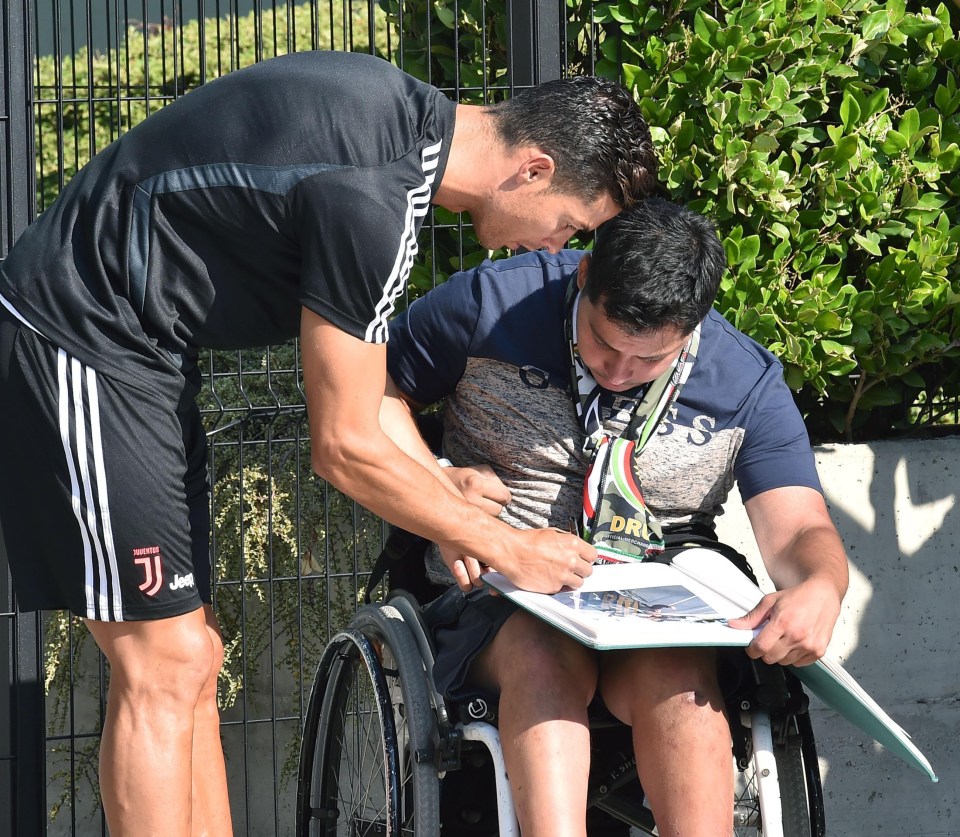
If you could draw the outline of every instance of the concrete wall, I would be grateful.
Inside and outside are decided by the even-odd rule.
[[[879,746],[837,714],[813,700],[813,719],[823,775],[828,835],[851,837],[879,834],[888,837],[946,837],[960,832],[960,600],[960,439],[817,447],[817,461],[831,513],[848,549],[852,581],[829,652],[911,736],[941,779],[937,784]],[[755,556],[756,548],[738,496],[717,524],[721,538]]]

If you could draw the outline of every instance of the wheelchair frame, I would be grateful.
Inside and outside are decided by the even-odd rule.
[[[400,590],[383,603],[367,604],[330,642],[319,664],[307,710],[300,759],[297,804],[297,834],[352,837],[415,835],[419,837],[518,836],[519,831],[497,731],[487,707],[478,702],[459,708],[461,719],[436,690],[432,678],[433,651],[416,599]],[[781,667],[752,664],[753,680],[738,690],[728,705],[738,790],[732,815],[736,837],[821,837],[825,833],[822,788],[807,703],[798,681]],[[617,754],[605,764],[593,754],[587,802],[642,834],[656,835],[652,813],[645,807],[630,744],[627,754]],[[478,747],[482,761],[488,758],[495,777],[496,827],[468,825],[482,821],[484,814],[467,806],[461,822],[441,821],[441,787],[445,778],[462,767],[466,756],[476,761]],[[591,726],[592,738],[606,734]]]

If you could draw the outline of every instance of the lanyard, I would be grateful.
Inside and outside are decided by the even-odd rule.
[[[570,357],[572,395],[578,419],[585,436],[583,450],[591,459],[584,487],[583,537],[594,544],[603,543],[634,558],[641,558],[663,551],[662,529],[643,499],[639,468],[639,455],[678,396],[681,387],[690,375],[699,344],[700,324],[696,328],[672,364],[656,379],[647,386],[642,398],[638,398],[626,427],[618,438],[612,439],[604,433],[600,412],[600,403],[604,392],[582,361],[577,350],[577,320],[580,298],[573,279],[568,295],[569,304],[566,326]],[[640,387],[625,395],[640,394]]]

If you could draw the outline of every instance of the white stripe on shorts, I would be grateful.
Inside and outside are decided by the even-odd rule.
[[[84,552],[86,617],[101,621],[123,621],[121,595],[110,518],[97,395],[96,373],[60,348],[58,352],[59,418],[60,434],[71,482],[72,506],[80,531]],[[93,471],[89,468],[88,447],[93,457]],[[87,407],[82,402],[86,385]],[[89,414],[89,438],[87,420]]]

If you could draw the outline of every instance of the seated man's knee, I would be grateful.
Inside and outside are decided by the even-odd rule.
[[[722,696],[717,677],[715,655],[711,649],[693,648],[665,648],[661,649],[637,649],[604,655],[600,679],[601,696],[612,713],[622,721],[632,723],[634,714],[672,705],[681,711],[695,712],[706,708],[714,712],[723,712]]]
[[[507,620],[492,643],[478,661],[488,680],[503,690],[528,690],[544,696],[548,692],[563,691],[586,706],[591,700],[596,689],[598,670],[595,653],[581,644],[524,611],[518,611]]]

